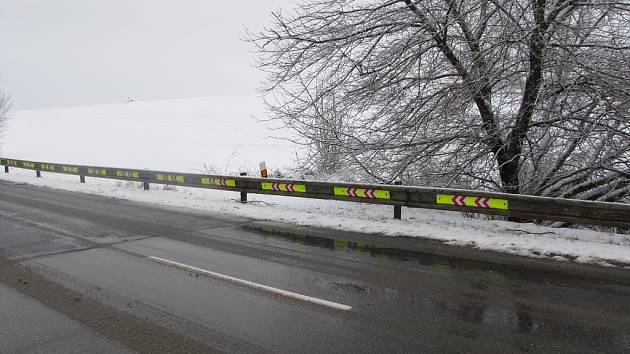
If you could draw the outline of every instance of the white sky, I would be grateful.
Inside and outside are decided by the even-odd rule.
[[[253,45],[242,40],[246,29],[257,30],[270,23],[270,12],[279,8],[287,10],[294,6],[291,0],[228,1],[199,0],[0,0],[0,88],[12,96],[14,109],[25,109],[105,103],[124,102],[127,97],[138,99],[153,99],[253,93],[264,75],[253,67]]]

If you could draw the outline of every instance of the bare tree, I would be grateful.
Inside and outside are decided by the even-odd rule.
[[[0,92],[0,134],[2,133],[4,129],[9,118],[10,108],[11,110],[10,96],[1,91]]]
[[[313,107],[324,98],[334,96],[335,112],[344,112],[343,128],[325,136],[352,165],[360,169],[368,179],[389,182],[403,175],[410,183],[492,189],[513,193],[618,201],[627,198],[630,186],[630,5],[626,2],[562,0],[408,0],[387,1],[365,0],[315,0],[303,3],[293,14],[274,13],[272,26],[260,33],[250,35],[260,54],[259,66],[269,74],[264,88],[269,94],[268,101],[276,118],[306,137],[326,122],[321,119],[313,121]]]
[[[304,101],[300,104],[307,108],[301,112],[299,120],[294,119],[291,112],[288,117],[286,110],[271,106],[272,111],[277,119],[283,120],[288,127],[299,133],[295,139],[288,138],[293,142],[310,148],[305,151],[307,155],[302,159],[301,168],[309,170],[315,169],[320,176],[330,175],[338,172],[342,169],[353,165],[344,160],[348,159],[344,152],[345,138],[351,134],[348,130],[348,121],[349,117],[347,113],[339,111],[334,92],[322,93],[323,83],[316,84],[313,93],[306,84],[301,83],[303,92]]]

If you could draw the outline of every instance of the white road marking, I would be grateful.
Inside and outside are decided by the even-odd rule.
[[[206,270],[177,262],[153,256],[148,256],[146,258],[155,262],[181,269],[197,273],[214,278],[234,283],[269,292],[275,294],[299,300],[324,306],[339,310],[348,311],[352,310],[351,306],[346,305],[333,302],[288,291],[276,288],[253,282]]]

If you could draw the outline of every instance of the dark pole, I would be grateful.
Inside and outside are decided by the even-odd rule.
[[[145,192],[146,191],[150,190],[150,186],[149,182],[144,182],[143,184]]]
[[[80,183],[85,183],[85,177],[84,175],[80,175]]]
[[[41,177],[41,171],[37,170],[36,171],[36,176],[37,178]]]
[[[247,193],[245,192],[241,192],[241,203],[247,203]],[[240,176],[246,176],[247,174],[247,172],[242,172],[241,171]]]
[[[394,208],[394,219],[401,219],[401,205],[395,205]],[[402,181],[399,180],[394,182],[395,185],[402,185]]]
[[[9,166],[7,165],[5,165],[4,168],[5,173],[9,173]]]

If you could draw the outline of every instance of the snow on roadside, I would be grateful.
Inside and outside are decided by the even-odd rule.
[[[427,238],[444,241],[448,245],[467,246],[525,256],[610,266],[630,266],[630,235],[615,234],[588,230],[547,228],[531,224],[520,224],[501,221],[470,218],[461,213],[444,211],[403,208],[403,220],[392,219],[392,206],[375,205],[324,200],[263,195],[249,195],[250,204],[242,204],[237,201],[239,193],[182,187],[170,188],[153,184],[150,192],[144,191],[139,183],[87,178],[87,184],[78,184],[78,177],[43,173],[43,178],[35,178],[33,171],[12,169],[10,174],[0,173],[0,179],[65,190],[101,195],[166,206],[190,208],[214,214],[236,215],[254,219],[284,222],[298,225],[327,228],[354,232],[375,233],[390,236],[406,236]]]

